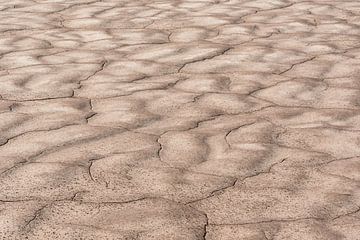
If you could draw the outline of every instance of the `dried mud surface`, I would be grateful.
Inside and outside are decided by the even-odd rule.
[[[0,0],[0,239],[67,239],[117,239],[256,240],[315,240],[360,239],[360,2],[355,0],[176,0],[172,1],[150,0]]]

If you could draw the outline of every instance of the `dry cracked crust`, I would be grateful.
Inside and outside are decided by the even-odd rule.
[[[155,0],[0,0],[0,9],[0,239],[118,239],[281,240],[315,240],[360,239],[360,17],[360,2],[355,0],[196,0],[159,1]]]

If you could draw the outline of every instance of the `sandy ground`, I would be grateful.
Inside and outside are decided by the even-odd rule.
[[[95,240],[99,239],[170,240],[238,240],[317,240],[360,240],[360,2],[356,0],[213,0],[0,0],[0,239],[18,240],[27,239]]]

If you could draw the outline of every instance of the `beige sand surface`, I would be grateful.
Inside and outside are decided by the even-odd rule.
[[[360,240],[360,1],[350,0],[0,0],[0,239],[11,240],[100,240],[104,239],[143,240],[356,240]]]

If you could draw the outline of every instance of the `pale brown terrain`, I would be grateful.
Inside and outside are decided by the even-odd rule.
[[[163,240],[316,240],[360,240],[360,0],[65,0],[0,0],[0,239],[100,240],[104,239]]]

